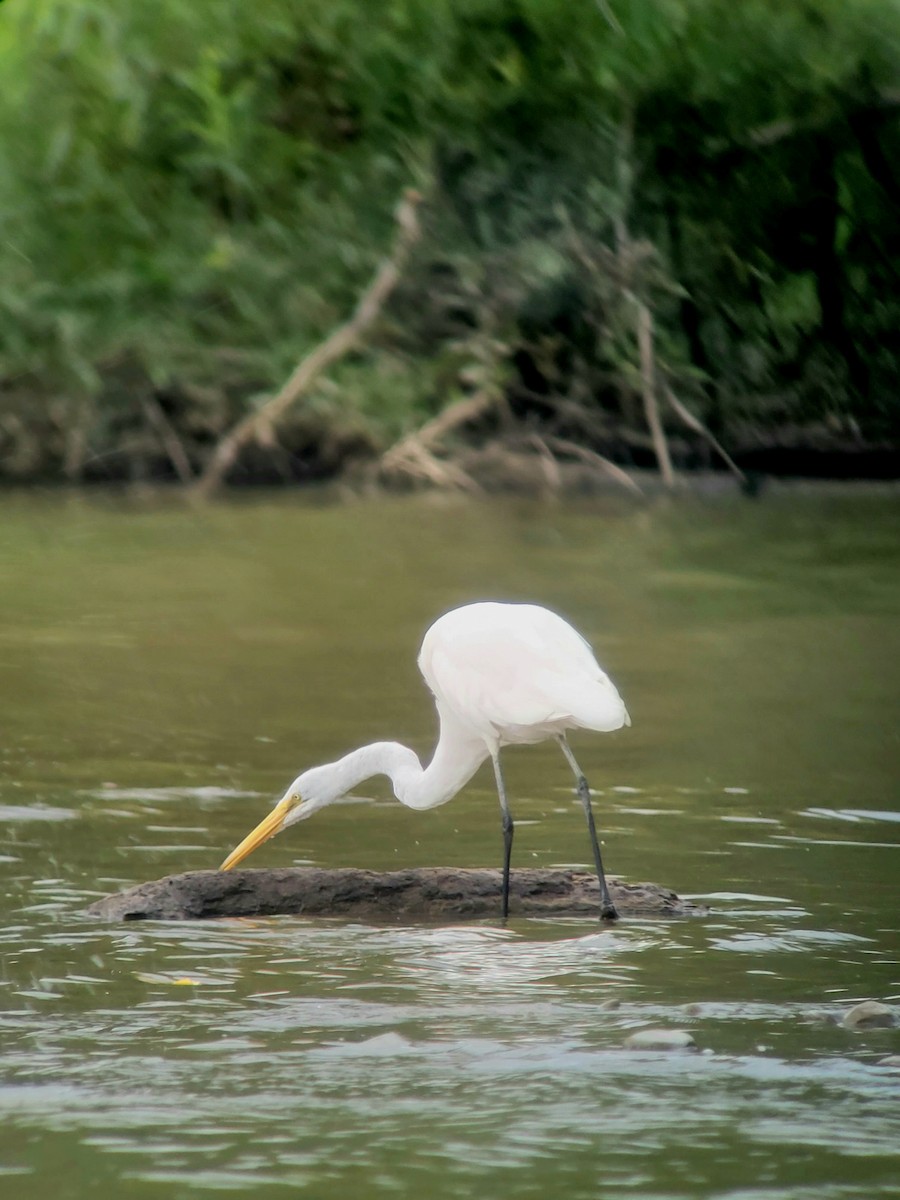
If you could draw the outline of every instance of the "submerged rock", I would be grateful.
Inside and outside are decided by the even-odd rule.
[[[500,917],[501,871],[486,869],[420,868],[380,873],[352,868],[329,869],[305,867],[298,868],[187,872],[148,882],[93,903],[87,912],[110,920],[168,920],[279,915],[335,916],[379,920],[451,920]],[[512,870],[510,880],[510,916],[599,916],[599,896],[595,875],[562,870]],[[652,883],[628,884],[609,879],[611,896],[622,917],[677,917],[703,914],[707,911]]]
[[[896,1023],[896,1016],[893,1009],[880,1002],[868,1000],[856,1005],[845,1013],[841,1023],[847,1028],[860,1029],[893,1027]]]
[[[660,1029],[647,1029],[636,1032],[625,1039],[624,1045],[630,1049],[653,1050],[683,1050],[694,1051],[698,1049],[696,1041],[691,1034],[684,1030]]]

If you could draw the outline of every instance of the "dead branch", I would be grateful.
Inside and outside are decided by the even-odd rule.
[[[653,344],[653,321],[649,308],[638,300],[637,305],[637,334],[639,349],[643,399],[646,419],[652,438],[662,480],[666,487],[674,486],[675,478],[665,434],[660,417],[656,394],[656,377]]]
[[[627,220],[634,180],[630,168],[633,133],[633,113],[628,113],[621,129],[617,171],[620,191],[623,197],[622,209],[613,216],[615,255],[603,249],[601,262],[595,262],[578,237],[573,234],[573,244],[577,256],[592,275],[606,271],[626,302],[635,306],[636,324],[644,414],[662,479],[666,487],[674,487],[675,479],[667,438],[659,415],[653,335],[653,319],[649,308],[636,293],[636,277],[642,261],[652,257],[653,249],[646,243],[632,241]]]
[[[437,458],[429,447],[415,435],[410,435],[394,447],[390,457],[381,459],[381,471],[384,476],[411,480],[438,487],[476,493],[482,490],[476,481],[458,465]]]
[[[744,485],[748,482],[745,474],[737,465],[711,432],[674,394],[670,386],[664,385],[664,395],[675,412],[686,425],[705,439],[721,457],[731,471]]]
[[[484,415],[494,406],[496,399],[493,389],[483,389],[473,394],[455,401],[414,432],[405,436],[383,453],[380,467],[389,473],[401,467],[408,456],[410,447],[414,458],[421,449],[433,449],[449,434]]]
[[[156,399],[151,396],[144,396],[141,403],[146,419],[157,435],[181,483],[190,484],[193,479],[193,473],[189,459],[181,440]]]
[[[552,452],[546,440],[536,433],[530,433],[526,438],[526,443],[535,449],[545,483],[549,491],[553,493],[559,492],[562,484],[562,477],[558,461]]]
[[[590,449],[568,440],[554,436],[550,436],[546,440],[547,446],[561,454],[567,454],[588,464],[597,467],[621,484],[638,495],[644,495],[643,491],[632,477],[623,469],[609,459]]]
[[[395,212],[396,228],[395,239],[389,255],[380,265],[350,319],[336,329],[299,363],[281,389],[258,410],[243,417],[219,442],[199,479],[193,487],[193,494],[200,499],[206,499],[218,488],[242,449],[263,430],[271,430],[289,408],[305,393],[320,374],[354,347],[373,323],[398,282],[411,250],[421,233],[417,210],[423,198],[419,192],[409,189],[404,194]]]
[[[460,467],[437,458],[433,451],[447,435],[484,415],[495,405],[496,397],[493,388],[485,388],[472,395],[457,400],[414,432],[403,437],[383,454],[379,465],[381,474],[388,477],[405,477],[439,486],[448,486],[472,492],[481,490],[478,484]]]

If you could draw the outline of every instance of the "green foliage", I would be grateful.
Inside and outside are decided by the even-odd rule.
[[[346,0],[161,0],[151,7],[128,0],[5,0],[0,18],[0,452],[27,474],[26,430],[46,448],[41,470],[78,472],[85,463],[161,458],[159,439],[147,426],[146,397],[161,405],[195,460],[227,424],[285,377],[298,357],[348,314],[390,238],[392,210],[404,185],[428,185],[427,236],[370,352],[344,365],[309,402],[311,410],[385,441],[431,414],[488,369],[520,413],[551,394],[621,417],[636,386],[628,291],[634,287],[655,312],[661,362],[680,390],[719,428],[737,420],[807,420],[851,416],[874,434],[896,431],[900,160],[896,82],[900,58],[900,20],[894,0],[743,0],[635,0],[572,6],[569,0],[392,0],[365,6]],[[620,279],[622,228],[633,245],[651,247],[634,279]]]

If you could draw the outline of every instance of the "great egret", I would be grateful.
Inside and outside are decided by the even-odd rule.
[[[531,744],[555,737],[574,774],[589,830],[600,893],[602,918],[614,919],[618,916],[606,883],[587,781],[568,746],[566,730],[577,728],[608,732],[630,724],[630,717],[614,685],[599,666],[587,642],[558,614],[536,605],[484,602],[466,605],[444,614],[426,632],[418,659],[420,671],[433,694],[440,721],[440,735],[431,763],[424,769],[414,751],[397,742],[377,742],[353,751],[333,763],[311,768],[297,777],[270,813],[226,858],[220,869],[230,870],[270,837],[343,796],[362,781],[380,773],[390,778],[397,800],[412,809],[427,810],[449,801],[469,780],[487,756],[492,760],[501,809],[504,851],[502,914],[508,916],[510,860],[514,829],[500,763],[500,747],[510,744]]]

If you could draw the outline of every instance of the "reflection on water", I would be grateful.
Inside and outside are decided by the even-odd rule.
[[[385,500],[357,508],[256,501],[201,513],[8,499],[0,546],[0,656],[7,685],[0,693],[5,920],[0,931],[0,1173],[16,1197],[237,1194],[512,1196],[856,1200],[897,1194],[896,1123],[900,1029],[847,1030],[836,1021],[856,1001],[872,996],[899,1008],[897,782],[898,515],[877,497],[773,497],[763,503],[690,501],[637,509],[618,501],[572,508],[450,500]],[[92,898],[148,877],[217,864],[301,768],[378,737],[399,737],[427,754],[435,721],[413,663],[420,632],[446,606],[488,596],[536,599],[562,610],[590,637],[627,700],[636,724],[623,734],[578,738],[611,869],[629,879],[654,879],[711,905],[709,918],[678,922],[525,921],[391,928],[291,919],[107,926],[82,915]],[[489,772],[482,772],[455,802],[427,815],[403,811],[380,782],[261,848],[257,865],[497,865],[501,831]],[[508,752],[518,865],[586,864],[590,851],[559,753],[551,746]],[[655,1027],[690,1031],[698,1054],[627,1049],[629,1033]]]

